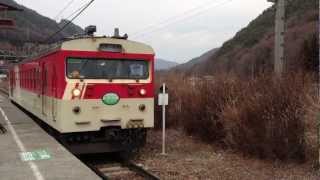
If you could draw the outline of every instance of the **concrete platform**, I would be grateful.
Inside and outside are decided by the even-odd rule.
[[[92,171],[79,160],[70,153],[53,138],[40,128],[34,121],[15,106],[9,102],[7,98],[0,94],[0,122],[8,131],[4,134],[0,134],[0,180],[69,180],[97,180],[101,179]],[[48,159],[29,161],[21,157],[21,153],[38,151],[36,150],[45,150],[50,156]]]

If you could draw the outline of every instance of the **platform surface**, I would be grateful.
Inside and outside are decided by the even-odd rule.
[[[70,180],[97,180],[101,179],[92,171],[79,160],[69,152],[53,138],[50,136],[43,130],[28,116],[8,100],[4,95],[0,94],[0,122],[8,131],[4,134],[0,134],[0,180]],[[25,161],[31,159],[21,155],[26,155],[26,152],[35,152],[39,150],[46,152],[43,156],[38,156],[41,160]]]

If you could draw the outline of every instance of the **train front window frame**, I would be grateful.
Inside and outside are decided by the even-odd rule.
[[[144,80],[149,79],[150,73],[150,62],[146,60],[138,59],[132,59],[98,58],[88,58],[68,57],[66,60],[66,77],[69,79],[92,79],[123,80]],[[103,69],[107,67],[109,69]],[[73,61],[72,64],[71,66],[71,61]],[[78,63],[78,65],[74,64]]]

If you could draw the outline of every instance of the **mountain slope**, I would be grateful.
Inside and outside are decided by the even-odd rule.
[[[211,58],[219,49],[220,48],[215,48],[211,50],[210,50],[198,57],[194,58],[191,60],[185,63],[179,65],[173,68],[173,70],[184,71],[188,71],[192,70],[193,67],[197,64],[203,63],[204,62]]]
[[[206,61],[195,65],[188,73],[213,74],[223,72],[231,72],[244,75],[261,73],[259,72],[271,71],[273,67],[274,49],[274,26],[275,10],[273,6],[265,11],[258,17],[254,20],[246,27],[240,31],[230,40],[224,43],[217,53],[212,56]],[[318,15],[318,0],[293,0],[287,4],[286,25],[286,35],[285,52],[286,65],[288,69],[297,68],[309,63],[310,62],[301,62],[302,56],[304,53],[305,44],[309,42],[314,42],[311,40],[317,37]]]
[[[17,28],[9,31],[5,30],[0,30],[0,36],[1,42],[9,42],[15,44],[20,44],[26,42],[42,42],[48,37],[55,32],[60,28],[59,24],[53,20],[40,14],[33,10],[18,4],[13,0],[0,0],[1,3],[5,3],[25,10],[21,12],[8,12],[8,16],[16,20]],[[82,28],[73,24],[71,24],[68,28],[55,37],[51,41],[60,39],[64,37],[73,35],[78,34],[83,32]],[[60,24],[65,23],[63,20]]]
[[[178,63],[170,61],[169,61],[162,59],[156,59],[155,64],[155,69],[158,70],[168,70],[178,65]]]

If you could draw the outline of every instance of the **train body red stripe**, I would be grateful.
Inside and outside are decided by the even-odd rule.
[[[85,83],[87,84],[82,91],[83,95],[83,99],[100,99],[106,92],[115,92],[122,98],[149,98],[154,96],[153,90],[154,76],[154,55],[148,54],[136,54],[116,53],[102,52],[80,51],[70,51],[60,50],[51,53],[39,58],[23,63],[19,64],[19,77],[14,77],[20,79],[20,86],[21,88],[34,93],[44,95],[50,97],[54,97],[58,99],[62,99],[65,93],[73,93],[71,92],[65,92],[67,87],[66,68],[66,57],[81,58],[92,58],[115,59],[125,59],[129,60],[131,59],[135,60],[137,59],[152,62],[150,74],[150,82],[146,83],[95,83]],[[140,96],[139,91],[143,88],[148,92],[145,96]],[[11,68],[12,74],[15,74],[12,69]],[[15,87],[13,82],[12,87]]]

